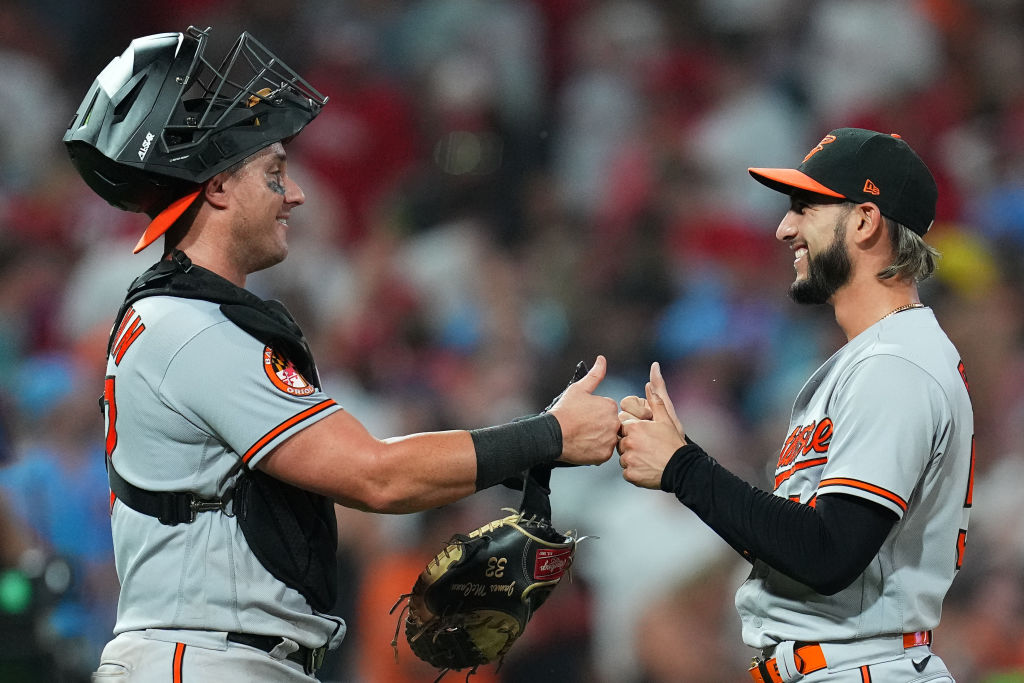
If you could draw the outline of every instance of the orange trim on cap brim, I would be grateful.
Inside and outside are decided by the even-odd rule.
[[[758,181],[770,186],[775,185],[780,185],[804,190],[838,198],[845,198],[845,196],[828,188],[802,172],[795,169],[769,168],[748,168],[748,172]],[[763,182],[766,180],[771,182]]]
[[[171,227],[191,205],[199,195],[202,190],[197,190],[173,202],[155,217],[150,222],[143,235],[137,243],[133,250],[136,254],[151,244]]]

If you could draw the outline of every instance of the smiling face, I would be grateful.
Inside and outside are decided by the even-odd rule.
[[[224,184],[230,187],[236,209],[231,231],[235,259],[243,273],[252,273],[283,261],[288,252],[287,235],[289,214],[292,208],[304,202],[305,196],[300,187],[287,175],[285,149],[280,143],[275,143],[251,156]]]
[[[828,302],[836,292],[849,281],[852,267],[849,252],[845,242],[846,224],[854,205],[846,201],[797,190],[791,196],[790,209],[780,224],[776,234],[778,239],[789,243],[795,255],[794,266],[796,278],[790,288],[790,295],[798,304],[819,304]]]

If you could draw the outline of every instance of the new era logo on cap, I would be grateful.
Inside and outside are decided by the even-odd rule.
[[[884,215],[906,226],[920,235],[925,235],[934,220],[937,190],[933,176],[920,158],[900,136],[855,128],[840,128],[832,131],[810,150],[797,169],[758,168],[747,169],[754,178],[771,189],[788,194],[795,188],[857,202],[874,202]]]

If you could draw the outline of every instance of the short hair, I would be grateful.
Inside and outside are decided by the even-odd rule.
[[[937,260],[941,255],[939,251],[925,242],[921,236],[894,220],[883,216],[889,234],[893,257],[893,263],[878,273],[879,279],[905,278],[920,282],[930,277],[934,272]]]
[[[194,201],[192,205],[185,211],[165,233],[164,248],[164,257],[171,253],[189,230],[198,212],[201,201]],[[253,158],[254,154],[239,160],[216,175],[234,176]],[[199,186],[200,190],[204,188],[205,184]]]

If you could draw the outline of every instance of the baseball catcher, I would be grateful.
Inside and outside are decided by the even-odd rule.
[[[571,565],[579,538],[572,532],[561,533],[551,525],[550,486],[551,465],[545,463],[504,481],[504,485],[523,492],[518,509],[505,508],[509,515],[492,521],[467,534],[455,534],[445,545],[444,549],[429,561],[417,579],[411,593],[401,596],[392,611],[405,601],[405,635],[412,650],[418,657],[441,671],[435,683],[451,670],[470,669],[467,679],[482,664],[501,661],[524,630],[532,615],[546,600]],[[586,375],[586,365],[579,363],[573,382]],[[392,645],[396,650],[400,620]]]
[[[112,535],[120,585],[117,620],[96,672],[96,680],[169,681],[262,681],[310,683],[347,632],[343,618],[333,612],[338,590],[335,505],[379,513],[407,514],[448,504],[545,463],[601,464],[611,458],[619,425],[615,400],[592,393],[605,376],[607,360],[599,354],[591,371],[544,414],[479,429],[451,429],[380,440],[321,388],[309,342],[286,306],[245,289],[250,275],[283,262],[288,252],[289,220],[305,201],[305,192],[289,173],[288,143],[319,114],[327,99],[245,31],[222,60],[212,60],[207,48],[212,29],[138,37],[95,78],[63,138],[73,165],[91,189],[114,206],[151,217],[135,252],[162,241],[157,262],[133,281],[111,329],[102,399]]]

